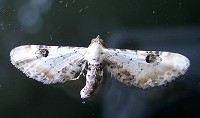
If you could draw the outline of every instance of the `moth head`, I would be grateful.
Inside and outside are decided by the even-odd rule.
[[[101,39],[100,38],[99,34],[97,37],[91,40],[91,44],[95,43],[99,43],[101,45],[105,44],[103,43],[105,42]]]

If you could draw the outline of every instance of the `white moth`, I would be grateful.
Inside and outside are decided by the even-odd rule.
[[[86,84],[84,88],[80,91],[81,98],[86,98],[90,97],[101,82],[103,78],[103,69],[104,67],[117,79],[127,85],[134,85],[143,89],[151,87],[163,85],[173,80],[180,75],[184,74],[188,68],[190,64],[189,58],[177,53],[154,51],[144,51],[121,49],[106,49],[103,45],[103,40],[98,37],[92,39],[91,43],[88,48],[82,47],[53,46],[37,45],[28,45],[20,46],[15,48],[10,52],[11,62],[15,67],[19,69],[29,77],[44,83],[45,84],[50,84],[59,82],[62,83],[69,80],[76,80],[82,75],[84,70],[88,71],[87,72],[86,77]],[[78,73],[77,77],[74,76]]]

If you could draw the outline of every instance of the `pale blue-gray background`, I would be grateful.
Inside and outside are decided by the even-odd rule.
[[[178,117],[198,117],[200,114],[200,74],[199,70],[200,64],[200,15],[199,0],[122,0],[35,0],[0,0],[0,118],[34,118],[38,117],[49,118],[113,118],[133,118]],[[177,52],[187,56],[191,61],[191,65],[187,73],[166,86],[144,90],[133,87],[128,87],[113,78],[105,71],[104,81],[93,96],[88,100],[84,101],[80,99],[79,92],[85,83],[84,76],[76,81],[67,82],[64,84],[46,85],[28,78],[11,64],[9,60],[9,54],[11,49],[20,45],[35,44],[57,45],[76,46],[89,46],[91,38],[97,37],[98,33],[104,39],[106,47],[113,48],[123,48],[145,50],[157,50]]]

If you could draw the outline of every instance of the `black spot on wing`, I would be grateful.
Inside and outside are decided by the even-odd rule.
[[[49,55],[49,51],[46,49],[39,49],[40,53],[43,57],[47,57]]]
[[[157,50],[156,52],[152,53],[154,52],[149,52],[149,53],[146,57],[145,59],[147,63],[151,63],[160,62],[161,60],[161,58],[159,56],[159,52]]]

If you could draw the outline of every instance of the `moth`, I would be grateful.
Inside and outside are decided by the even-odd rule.
[[[106,68],[116,79],[125,84],[129,86],[132,85],[145,89],[151,87],[160,86],[172,81],[177,77],[184,74],[187,70],[190,65],[190,62],[188,58],[182,55],[177,53],[157,51],[142,51],[138,50],[118,49],[108,49],[103,46],[103,40],[98,36],[90,41],[91,43],[88,48],[84,47],[55,46],[37,45],[25,45],[17,47],[11,50],[10,55],[10,60],[13,65],[24,73],[29,77],[46,84],[62,83],[69,80],[76,80],[87,70],[86,79],[86,84],[80,92],[80,95],[82,99],[90,97],[94,93],[96,89],[103,79],[103,69]]]

